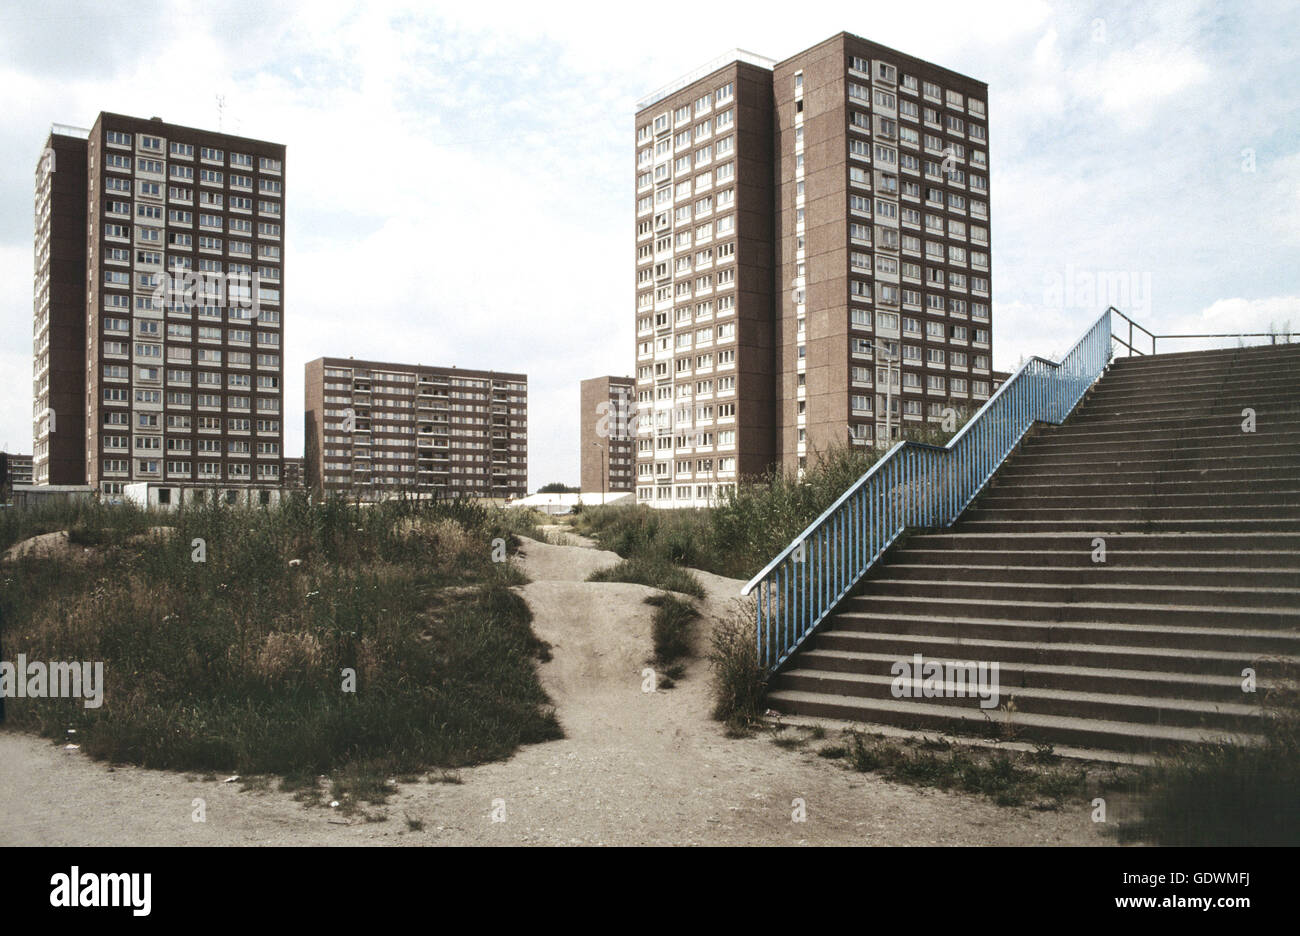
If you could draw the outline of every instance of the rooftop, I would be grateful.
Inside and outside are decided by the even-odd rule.
[[[638,112],[677,92],[709,74],[735,62],[742,62],[769,70],[776,64],[775,60],[737,48],[714,59],[657,90],[651,94],[637,101],[636,108]]]

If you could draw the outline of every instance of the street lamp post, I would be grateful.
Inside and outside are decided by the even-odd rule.
[[[887,342],[881,342],[880,346],[884,347],[884,354],[886,385],[886,418],[885,423],[886,435],[885,446],[887,447],[892,441],[892,379],[895,364],[899,365],[900,380],[901,384],[901,357],[890,355]]]

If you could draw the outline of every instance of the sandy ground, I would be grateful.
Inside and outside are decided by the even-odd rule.
[[[765,737],[730,740],[709,717],[708,664],[694,661],[676,689],[643,692],[652,608],[642,600],[655,590],[633,584],[584,582],[589,571],[617,561],[614,553],[528,541],[521,562],[533,582],[521,590],[533,611],[538,635],[552,644],[553,660],[540,667],[542,682],[556,704],[566,738],[524,748],[509,760],[458,772],[461,783],[403,783],[386,806],[372,809],[388,821],[346,820],[333,810],[305,807],[275,789],[241,791],[240,784],[187,778],[184,774],[104,765],[41,739],[0,731],[0,845],[217,845],[774,844],[937,845],[948,844],[1106,844],[1083,802],[1056,812],[1001,808],[984,798],[906,787],[854,772],[805,750],[785,751]],[[701,573],[710,597],[701,604],[706,619],[730,609],[741,582]],[[204,800],[206,822],[193,822],[196,798]],[[795,799],[802,799],[805,821],[794,821]],[[408,818],[424,825],[419,831],[408,828]]]

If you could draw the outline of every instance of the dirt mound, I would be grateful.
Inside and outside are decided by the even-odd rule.
[[[61,530],[31,537],[15,544],[6,551],[3,558],[8,561],[30,555],[41,558],[59,554],[73,554],[82,548],[70,543],[68,530]]]
[[[579,546],[559,546],[524,538],[518,552],[521,568],[530,579],[537,582],[546,581],[584,582],[591,573],[613,566],[620,561],[620,557],[613,552]]]

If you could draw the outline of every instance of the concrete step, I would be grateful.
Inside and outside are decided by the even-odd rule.
[[[1134,439],[1087,438],[1058,440],[1047,436],[1025,441],[1017,453],[1017,459],[1060,455],[1071,456],[1081,462],[1107,456],[1120,458],[1138,456],[1155,457],[1229,457],[1239,452],[1253,454],[1300,455],[1300,430],[1271,432],[1266,435],[1238,432],[1225,435],[1210,435],[1191,433],[1181,437]]]
[[[1091,389],[1092,398],[1150,391],[1163,392],[1192,392],[1202,395],[1213,395],[1220,392],[1262,388],[1286,388],[1295,386],[1295,362],[1287,361],[1273,364],[1257,371],[1244,371],[1237,369],[1191,372],[1175,377],[1169,375],[1107,379],[1099,382]]]
[[[1264,454],[1243,453],[1235,456],[1224,456],[1218,452],[1203,455],[1162,452],[1133,452],[1125,456],[1114,452],[1095,452],[1085,455],[1057,452],[1051,455],[1037,455],[1019,451],[997,476],[1007,480],[1030,474],[1038,476],[1092,473],[1096,480],[1113,481],[1122,477],[1131,480],[1186,480],[1191,477],[1210,477],[1206,472],[1229,471],[1249,465],[1254,469],[1283,469],[1288,474],[1295,474],[1300,465],[1295,452],[1272,452]]]
[[[1297,362],[1289,360],[1279,360],[1252,370],[1229,366],[1191,369],[1179,373],[1149,374],[1136,374],[1113,371],[1092,387],[1093,393],[1110,392],[1120,392],[1138,389],[1181,388],[1195,387],[1211,392],[1218,387],[1235,387],[1272,384],[1294,378]]]
[[[1262,490],[1257,480],[1244,476],[1232,477],[1217,481],[1188,480],[1180,481],[1113,481],[1107,480],[1062,482],[1058,480],[1042,483],[1029,479],[1023,479],[1014,484],[1008,484],[998,475],[986,489],[990,495],[1009,498],[1033,498],[1045,496],[1116,497],[1151,496],[1169,498],[1204,496],[1215,498],[1245,494],[1267,497],[1271,489],[1281,493],[1300,491],[1300,475],[1291,478],[1278,481]]]
[[[1225,627],[1252,630],[1292,630],[1300,635],[1300,607],[1285,605],[1242,607],[1190,603],[1194,598],[1165,604],[1152,600],[1095,600],[1066,603],[992,596],[977,598],[921,595],[880,594],[871,591],[845,599],[841,616],[847,624],[858,613],[904,615],[923,618],[989,619],[1041,623],[1119,623],[1149,625],[1183,625],[1189,627]],[[1167,594],[1159,594],[1159,601],[1169,601]]]
[[[1146,427],[1157,429],[1193,426],[1218,427],[1240,430],[1243,418],[1239,412],[1214,415],[1191,413],[1176,407],[1165,408],[1158,414],[1138,417],[1119,412],[1103,420],[1095,418],[1090,411],[1091,398],[1076,410],[1066,422],[1060,425],[1044,424],[1038,427],[1039,435],[1053,435],[1065,437],[1078,433],[1097,431],[1112,431],[1127,428],[1140,429]],[[1256,423],[1286,425],[1300,422],[1300,404],[1291,404],[1278,409],[1256,410]]]
[[[1175,554],[1182,565],[1124,565],[1114,562],[1096,563],[1086,556],[1088,564],[1071,566],[1010,564],[1006,562],[982,564],[972,563],[964,553],[959,556],[932,550],[929,562],[910,561],[921,551],[907,550],[896,554],[879,574],[896,581],[984,582],[1019,585],[1093,585],[1106,588],[1123,587],[1170,586],[1211,590],[1242,588],[1296,590],[1300,599],[1300,568],[1208,567],[1200,564],[1201,557]],[[881,580],[874,577],[868,580],[874,583]],[[1028,561],[1033,553],[1021,558]]]
[[[1149,484],[1143,492],[1109,493],[1101,490],[1087,495],[1074,490],[1057,494],[1041,493],[1052,489],[1047,486],[1021,486],[1015,489],[991,488],[977,500],[974,506],[990,510],[1009,508],[1029,509],[1078,507],[1085,510],[1100,507],[1133,508],[1166,507],[1171,509],[1204,507],[1209,505],[1224,506],[1248,506],[1270,504],[1300,505],[1300,490],[1251,490],[1245,486],[1235,491],[1184,493],[1158,493]]]
[[[1063,625],[1017,629],[988,622],[957,622],[942,628],[946,633],[932,633],[923,626],[906,623],[912,630],[897,633],[883,617],[879,629],[851,629],[832,625],[809,638],[792,665],[801,665],[802,654],[829,651],[856,654],[873,653],[901,658],[918,653],[928,656],[1050,665],[1214,676],[1241,681],[1244,669],[1253,669],[1258,679],[1285,677],[1300,661],[1300,650],[1293,642],[1283,649],[1253,649],[1249,632],[1223,631],[1216,636],[1201,629],[1152,630],[1140,627],[1117,626],[1108,628]],[[1207,646],[1168,645],[1164,642],[1185,639]]]
[[[1107,535],[1105,531],[1093,531],[1092,536],[1105,536],[1108,558],[1117,553],[1159,551],[1201,552],[1246,552],[1261,550],[1268,554],[1300,555],[1300,532],[1273,533],[1265,540],[1250,532],[1221,530],[1196,532],[1174,531],[1170,532],[1144,531]],[[1026,528],[1005,533],[990,533],[969,529],[963,520],[943,532],[911,534],[902,545],[911,548],[967,550],[992,548],[1041,551],[1046,550],[1092,553],[1091,538],[1087,532],[1034,529]]]
[[[1110,404],[1103,401],[1094,405],[1092,400],[1085,401],[1079,415],[1071,414],[1070,420],[1077,420],[1076,426],[1091,422],[1143,418],[1157,419],[1175,409],[1181,415],[1211,419],[1225,418],[1235,416],[1240,420],[1244,418],[1243,411],[1248,408],[1255,410],[1257,421],[1261,413],[1266,414],[1273,411],[1283,414],[1294,404],[1294,395],[1260,394],[1237,399],[1212,398],[1202,397],[1181,402],[1161,402],[1146,398]]]
[[[1300,533],[1300,520],[1261,518],[1196,518],[1133,520],[1103,519],[1002,519],[961,520],[962,532],[977,533],[998,533],[1071,532],[1101,536],[1118,533],[1161,533],[1230,532],[1252,533],[1257,536],[1271,536],[1276,533]]]
[[[1229,347],[1205,350],[1164,353],[1140,356],[1117,355],[1109,366],[1113,372],[1126,373],[1170,371],[1175,373],[1188,366],[1214,366],[1225,362],[1234,365],[1253,367],[1290,356],[1300,356],[1300,344],[1265,344],[1242,347]]]
[[[1177,605],[1228,610],[1242,609],[1291,608],[1295,610],[1295,623],[1300,626],[1300,583],[1294,580],[1287,586],[1250,586],[1224,583],[1196,585],[1185,581],[1169,584],[1149,580],[1136,584],[1107,580],[1087,582],[1041,582],[1004,579],[1000,580],[947,578],[930,577],[896,577],[891,574],[895,567],[891,564],[884,569],[882,577],[873,577],[864,584],[862,598],[876,598],[890,596],[916,598],[943,598],[998,601],[1030,601],[1061,605],[1088,603]]]
[[[991,489],[1009,489],[1028,484],[1088,484],[1100,482],[1135,484],[1156,484],[1186,482],[1248,484],[1254,487],[1262,485],[1291,486],[1300,475],[1300,468],[1283,465],[1265,465],[1260,462],[1277,462],[1285,460],[1271,456],[1224,460],[1233,467],[1169,467],[1170,462],[1160,461],[1113,462],[1100,476],[1095,468],[1076,469],[1068,464],[1025,465],[1015,462],[1015,455],[990,480]],[[1250,462],[1254,467],[1243,467],[1239,462]]]
[[[1061,716],[948,706],[923,700],[873,699],[792,691],[769,693],[767,705],[783,713],[882,723],[908,727],[983,732],[998,731],[1007,736],[1030,735],[1040,741],[1132,751],[1170,750],[1184,745],[1225,741],[1241,744],[1253,743],[1258,736],[1250,733]]]
[[[1037,434],[1029,436],[1026,442],[1048,442],[1052,443],[1122,441],[1133,439],[1160,440],[1174,438],[1219,438],[1252,435],[1259,437],[1289,436],[1297,432],[1300,425],[1300,407],[1295,413],[1267,413],[1265,419],[1260,420],[1257,412],[1256,428],[1253,433],[1243,432],[1241,417],[1228,418],[1218,417],[1211,419],[1198,417],[1157,423],[1147,419],[1120,420],[1064,425],[1060,427],[1047,427]]]
[[[1143,685],[1135,695],[1028,686],[1014,687],[1002,684],[1000,668],[998,691],[994,697],[990,680],[983,688],[983,699],[979,698],[980,687],[953,686],[954,694],[924,696],[926,685],[922,679],[903,679],[898,682],[889,675],[819,671],[804,667],[787,671],[774,680],[774,691],[795,691],[869,699],[894,699],[893,689],[897,687],[903,699],[924,699],[927,703],[988,710],[980,701],[992,702],[991,709],[1013,703],[1017,712],[1059,716],[1074,716],[1158,725],[1173,725],[1239,731],[1257,729],[1261,711],[1259,705],[1215,700],[1186,699],[1147,695]],[[937,686],[932,682],[929,688],[933,694]]]
[[[1278,584],[1276,578],[1256,579],[1250,576],[1269,576],[1294,581],[1300,574],[1300,553],[1258,549],[1233,551],[1162,549],[1130,550],[1112,545],[1112,538],[1107,540],[1105,567],[1112,572],[1132,573],[1137,578],[1147,574],[1159,575],[1165,569],[1185,571],[1184,567],[1204,572],[1219,572],[1241,575],[1243,584]],[[1070,548],[1014,549],[997,549],[986,543],[980,548],[967,548],[957,554],[954,549],[930,549],[918,546],[914,537],[908,544],[891,555],[887,568],[924,568],[951,564],[959,568],[1010,566],[1045,571],[1054,569],[1087,570],[1103,565],[1092,561],[1093,549],[1090,542]]]
[[[972,522],[991,520],[1019,520],[1045,522],[1056,520],[1105,522],[1118,521],[1169,521],[1275,519],[1279,521],[1300,521],[1300,504],[1290,503],[1236,504],[1208,504],[1164,506],[1132,505],[1107,506],[1104,497],[1065,507],[1001,506],[981,503],[964,514]]]
[[[782,678],[798,673],[844,673],[890,677],[899,672],[898,663],[908,663],[915,673],[914,655],[919,653],[925,661],[998,662],[1000,686],[1005,689],[1044,688],[1113,694],[1147,694],[1155,697],[1254,705],[1282,681],[1256,676],[1254,694],[1243,691],[1244,680],[1239,671],[1251,665],[1244,661],[1236,671],[1228,674],[1118,668],[1110,665],[1073,665],[1008,659],[996,641],[957,645],[932,653],[916,650],[910,652],[860,652],[813,647],[800,654],[797,667],[783,670],[773,678],[773,687],[800,688]],[[1157,661],[1170,666],[1175,661]]]

